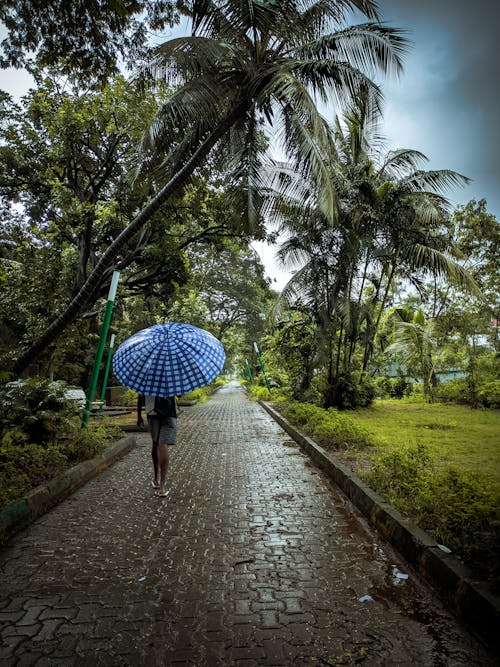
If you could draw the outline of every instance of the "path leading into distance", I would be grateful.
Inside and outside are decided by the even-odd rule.
[[[138,434],[138,447],[13,539],[0,552],[0,665],[13,665],[136,665],[251,666],[334,665],[490,666],[497,663],[440,603],[437,597],[367,523],[361,515],[259,405],[250,401],[236,383],[220,390],[208,402],[184,409],[179,418],[179,442],[171,451],[170,494],[165,500],[155,496],[150,484],[150,435]],[[394,572],[410,575],[400,580]]]

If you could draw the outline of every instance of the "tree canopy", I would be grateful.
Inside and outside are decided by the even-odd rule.
[[[0,9],[0,19],[8,35],[1,42],[0,67],[31,67],[34,61],[39,67],[58,66],[65,74],[92,82],[104,82],[109,76],[117,73],[120,60],[131,64],[144,54],[150,30],[160,31],[178,21],[177,3],[169,0],[74,0],[3,0]]]
[[[157,50],[151,70],[183,84],[162,105],[145,143],[148,170],[153,166],[164,184],[126,228],[120,232],[102,255],[84,284],[64,311],[15,363],[15,372],[19,373],[66,327],[73,321],[92,296],[121,251],[158,211],[162,204],[184,187],[221,139],[228,139],[228,161],[236,178],[245,175],[247,204],[250,220],[254,219],[256,186],[260,181],[259,141],[254,141],[259,124],[267,121],[284,141],[287,152],[307,171],[314,170],[323,184],[327,205],[333,201],[333,191],[325,170],[323,156],[330,146],[329,134],[311,95],[324,99],[329,95],[337,95],[341,99],[351,96],[361,81],[377,92],[376,86],[370,82],[368,71],[390,72],[400,70],[405,41],[397,31],[374,21],[358,27],[344,27],[348,11],[358,7],[368,18],[376,18],[375,3],[365,1],[344,3],[328,2],[309,7],[296,2],[278,3],[192,3],[193,36],[171,40]]]

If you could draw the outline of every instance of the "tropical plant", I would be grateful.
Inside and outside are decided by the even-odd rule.
[[[407,374],[423,382],[423,395],[430,399],[434,398],[434,389],[438,383],[434,365],[433,354],[435,347],[435,339],[433,333],[433,321],[427,320],[422,309],[418,309],[415,313],[411,313],[404,309],[396,309],[393,313],[395,320],[394,341],[386,348],[385,353],[394,356],[403,363]]]
[[[374,71],[383,73],[400,70],[405,41],[398,31],[378,23],[375,1],[369,0],[301,2],[289,0],[277,3],[228,1],[224,2],[192,2],[189,9],[194,35],[169,41],[157,49],[149,71],[182,85],[162,106],[144,144],[147,155],[144,167],[154,167],[159,189],[132,222],[115,237],[76,296],[61,314],[15,363],[14,372],[19,373],[58,335],[74,320],[100,284],[103,275],[114,263],[119,253],[170,197],[186,184],[217,144],[224,138],[228,165],[240,187],[236,192],[245,194],[245,209],[251,222],[256,220],[259,206],[256,193],[262,181],[261,130],[271,127],[273,137],[282,142],[285,153],[306,175],[314,172],[321,189],[323,206],[333,214],[334,194],[323,158],[331,151],[330,135],[314,101],[314,96],[327,101],[332,95],[343,101],[350,98],[362,83],[377,90],[367,77]],[[370,21],[358,26],[347,26],[346,19],[353,8],[361,11]]]
[[[118,73],[118,60],[133,61],[145,46],[149,29],[157,31],[178,21],[178,13],[175,7],[176,3],[166,0],[125,0],[118,2],[110,0],[74,0],[70,3],[53,0],[3,0],[0,10],[0,19],[7,34],[0,45],[0,66],[30,66],[33,59],[41,66],[63,65],[65,72],[74,75],[76,69],[79,76],[91,81],[103,82],[108,76]]]
[[[334,224],[324,213],[320,193],[315,182],[301,180],[289,169],[283,170],[276,200],[271,209],[275,219],[281,223],[280,231],[288,235],[278,254],[286,265],[300,267],[284,289],[281,297],[284,304],[297,303],[308,309],[321,335],[318,340],[323,341],[323,363],[328,370],[326,405],[337,405],[343,391],[338,385],[341,376],[346,387],[358,382],[363,385],[373,351],[375,338],[396,277],[401,276],[418,285],[420,276],[427,272],[441,275],[478,293],[475,281],[445,250],[453,250],[445,232],[448,216],[446,198],[436,193],[448,185],[468,182],[466,178],[452,171],[421,171],[416,168],[424,156],[416,151],[406,150],[393,151],[379,159],[379,150],[381,139],[377,132],[378,108],[369,89],[362,87],[355,104],[341,121],[337,119],[334,130],[337,159],[329,164],[330,172],[337,194],[338,209]],[[362,356],[355,356],[361,346]]]

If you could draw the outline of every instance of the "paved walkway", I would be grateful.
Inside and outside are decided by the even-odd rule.
[[[179,443],[171,455],[170,494],[167,499],[156,498],[150,484],[149,435],[139,434],[137,448],[15,538],[0,553],[0,665],[232,665],[243,667],[258,665],[493,665],[497,662],[440,606],[440,602],[307,458],[259,405],[249,401],[240,387],[230,384],[204,404],[184,409],[179,419]],[[394,576],[395,569],[410,576],[402,580]]]

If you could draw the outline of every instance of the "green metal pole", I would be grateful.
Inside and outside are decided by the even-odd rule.
[[[245,358],[246,366],[250,379],[250,380],[253,385],[253,377],[248,360],[246,359]]]
[[[111,336],[109,348],[106,368],[102,387],[101,396],[100,403],[101,401],[100,410],[102,411],[104,405],[105,399],[105,395],[109,373],[112,357],[115,338],[115,334],[112,334]]]
[[[265,372],[264,364],[262,360],[260,351],[256,342],[254,342],[254,348],[258,358],[260,366],[262,370],[265,380],[267,388],[269,392],[271,391],[268,379]]]
[[[91,409],[91,405],[94,399],[100,367],[102,360],[106,340],[110,325],[113,307],[119,279],[120,271],[115,269],[112,279],[107,303],[98,346],[95,357],[93,369],[89,389],[87,395],[86,405],[82,419],[82,429],[88,425]]]

